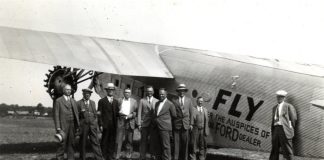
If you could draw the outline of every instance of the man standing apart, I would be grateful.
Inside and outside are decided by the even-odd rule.
[[[154,115],[154,108],[157,101],[158,103],[158,100],[157,99],[153,97],[154,91],[153,87],[151,86],[147,86],[146,91],[146,97],[142,98],[140,101],[138,111],[138,125],[141,133],[140,148],[140,160],[145,160],[146,158],[147,149],[148,143],[148,137],[150,136],[151,124],[152,119]]]
[[[110,160],[114,159],[114,154],[116,143],[115,145],[116,139],[117,120],[118,108],[118,100],[113,97],[114,91],[115,91],[115,87],[113,83],[108,83],[105,89],[107,93],[107,97],[105,97],[99,100],[98,105],[98,114],[99,116],[98,121],[99,127],[102,132],[101,147],[103,155],[106,160]]]
[[[132,142],[133,144],[133,135],[135,127],[135,120],[137,108],[137,102],[134,98],[130,98],[131,94],[131,90],[128,88],[124,90],[124,98],[120,99],[119,102],[119,107],[117,131],[117,137],[116,141],[117,144],[116,159],[119,159],[121,156],[121,150],[123,142],[124,136],[126,136],[125,138],[126,152],[126,159],[130,159],[132,155],[133,149]]]
[[[160,145],[161,155],[161,159],[164,160],[171,160],[171,153],[170,138],[172,130],[172,119],[176,117],[176,112],[175,107],[172,102],[167,99],[167,91],[163,88],[162,87],[159,91],[159,102],[156,103],[155,108],[154,124],[153,128],[157,131],[157,135],[158,135],[157,139]]]
[[[71,92],[72,92],[70,84],[66,84],[63,89],[63,96],[59,97],[54,103],[54,118],[55,128],[57,133],[63,132],[65,136],[60,144],[59,148],[58,148],[56,156],[58,160],[63,160],[64,158],[64,153],[67,148],[67,157],[69,160],[73,160],[74,158],[74,144],[75,134],[79,127],[79,123],[78,112],[76,102],[71,96]]]
[[[80,148],[81,146],[80,153],[80,159],[85,160],[86,158],[86,143],[89,135],[90,142],[94,153],[94,155],[96,160],[103,160],[102,152],[101,151],[98,136],[97,111],[96,113],[95,101],[90,100],[90,98],[92,91],[92,90],[87,88],[82,90],[83,92],[83,99],[79,100],[77,103],[79,114],[79,116],[81,127]]]
[[[181,84],[177,87],[176,91],[178,92],[178,98],[174,99],[173,102],[175,106],[176,110],[176,114],[177,116],[174,121],[174,128],[173,132],[174,136],[174,155],[173,159],[176,160],[187,160],[188,158],[188,147],[189,137],[190,121],[190,117],[192,112],[193,106],[191,99],[185,96],[185,94],[188,90],[185,85],[186,84]]]
[[[295,108],[290,104],[286,102],[285,101],[287,93],[287,92],[283,90],[280,90],[276,92],[278,104],[273,107],[272,114],[272,123],[271,127],[272,143],[272,148],[269,160],[279,160],[279,148],[281,147],[283,152],[284,158],[288,160],[291,160],[293,157],[293,151],[292,140],[294,136],[294,130],[297,119],[297,116]]]
[[[206,156],[206,150],[207,148],[206,139],[209,134],[208,119],[208,112],[206,108],[202,105],[204,101],[202,97],[198,97],[197,100],[197,105],[193,110],[193,114],[192,112],[190,123],[193,127],[192,126],[190,145],[189,149],[190,155],[190,160],[197,160],[195,159],[201,160],[205,160]]]

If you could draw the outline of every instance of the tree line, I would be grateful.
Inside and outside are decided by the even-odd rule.
[[[10,104],[10,105],[3,103],[1,103],[0,106],[0,115],[1,117],[5,116],[10,115],[11,112],[17,113],[17,111],[20,112],[18,111],[28,112],[30,116],[31,115],[35,115],[35,113],[39,113],[39,116],[52,116],[52,108],[50,107],[46,107],[39,103],[35,106],[20,106],[17,104]]]

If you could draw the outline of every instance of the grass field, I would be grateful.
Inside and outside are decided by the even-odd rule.
[[[0,159],[50,159],[54,157],[57,146],[55,142],[54,136],[54,124],[52,119],[30,119],[22,118],[18,119],[14,118],[0,118]]]
[[[53,160],[58,146],[54,138],[55,131],[54,130],[54,123],[51,118],[43,119],[22,119],[10,118],[0,118],[0,160]],[[268,159],[269,153],[251,151],[236,149],[223,148],[219,149],[215,149],[209,148],[208,151],[207,160],[240,160],[244,159],[259,160],[264,160]],[[138,141],[140,137],[139,132],[135,129],[134,138],[134,152],[133,157],[135,158],[139,157],[138,150]],[[300,160],[320,160],[318,159],[304,158],[300,157],[296,157],[295,159]],[[92,154],[88,154],[87,160],[91,160]],[[78,157],[78,154],[75,155]]]
[[[40,119],[22,118],[19,119],[15,118],[0,118],[0,159],[10,159],[14,160],[19,159],[23,160],[36,159],[54,159],[55,155],[58,145],[55,141],[54,136],[55,132],[54,127],[54,123],[52,118],[44,118]],[[134,134],[134,140],[136,141],[140,138],[139,133],[137,130]],[[138,148],[138,143],[134,143],[134,148]],[[90,153],[88,159],[90,160],[92,156]],[[139,155],[135,152],[134,155],[136,157]],[[78,157],[78,153],[76,153],[76,157]]]

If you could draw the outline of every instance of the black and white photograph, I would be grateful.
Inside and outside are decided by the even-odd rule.
[[[324,0],[275,0],[271,1],[253,0],[167,0],[163,1],[141,0],[118,1],[114,0],[32,0],[0,0],[0,160],[260,160],[324,160]]]

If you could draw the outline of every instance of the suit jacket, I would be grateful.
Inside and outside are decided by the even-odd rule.
[[[63,130],[66,128],[67,122],[67,113],[69,113],[69,110],[68,103],[71,103],[71,107],[75,122],[76,128],[80,127],[79,122],[78,111],[76,102],[72,97],[69,102],[65,100],[64,96],[60,96],[54,103],[54,117],[55,129],[61,128],[64,132],[67,132]]]
[[[184,109],[182,110],[180,105],[179,98],[178,96],[176,99],[173,99],[173,104],[175,105],[176,111],[176,117],[174,121],[174,125],[175,129],[181,129],[182,125],[184,128],[185,129],[189,129],[190,121],[190,117],[192,112],[193,106],[191,99],[185,96],[184,100],[184,104],[183,105]]]
[[[127,120],[129,120],[129,122],[131,129],[135,129],[135,120],[137,108],[138,105],[136,100],[132,98],[129,98],[130,102],[130,113],[131,117]],[[119,98],[118,112],[120,111],[122,106],[123,100],[123,98],[121,98],[120,100]]]
[[[103,126],[102,127],[107,129],[108,128],[116,128],[117,126],[118,105],[118,100],[114,98],[113,99],[112,103],[109,103],[108,98],[109,97],[104,97],[98,101],[98,110],[99,114],[98,121],[99,126]]]
[[[159,105],[162,102],[158,101],[155,105],[154,123],[159,130],[173,131],[172,130],[172,118],[173,120],[176,116],[176,111],[175,107],[173,103],[167,99],[166,100],[166,101],[162,107],[162,108],[158,115],[157,112]]]
[[[282,113],[281,113],[283,118],[282,120],[282,124],[285,134],[287,138],[288,139],[292,139],[294,136],[294,129],[296,124],[297,118],[297,116],[295,108],[290,104],[286,102],[282,102],[284,103],[282,109]],[[272,110],[272,118],[271,131],[273,131],[274,124],[274,120],[276,109],[278,105],[275,105]]]
[[[147,97],[143,98],[140,101],[137,114],[138,116],[137,115],[138,120],[137,121],[139,126],[146,127],[150,126],[152,119],[154,115],[153,116],[155,109],[155,104],[159,101],[156,98],[152,97],[152,103],[150,104],[147,99]]]
[[[81,124],[84,123],[86,115],[86,113],[81,110],[84,110],[86,107],[85,103],[83,99],[82,99],[78,101],[77,102],[77,107],[78,109],[80,122]],[[97,114],[95,104],[95,102],[91,100],[89,100],[90,104],[89,102],[89,112],[93,113],[94,117],[94,119],[90,119],[90,124],[94,125],[95,123],[96,125]]]
[[[204,107],[203,106],[204,118],[204,135],[207,136],[209,135],[209,131],[208,120],[209,122],[208,114],[208,110]],[[197,117],[199,112],[197,107],[193,107],[193,108],[190,120],[190,125],[195,126],[197,126]]]

